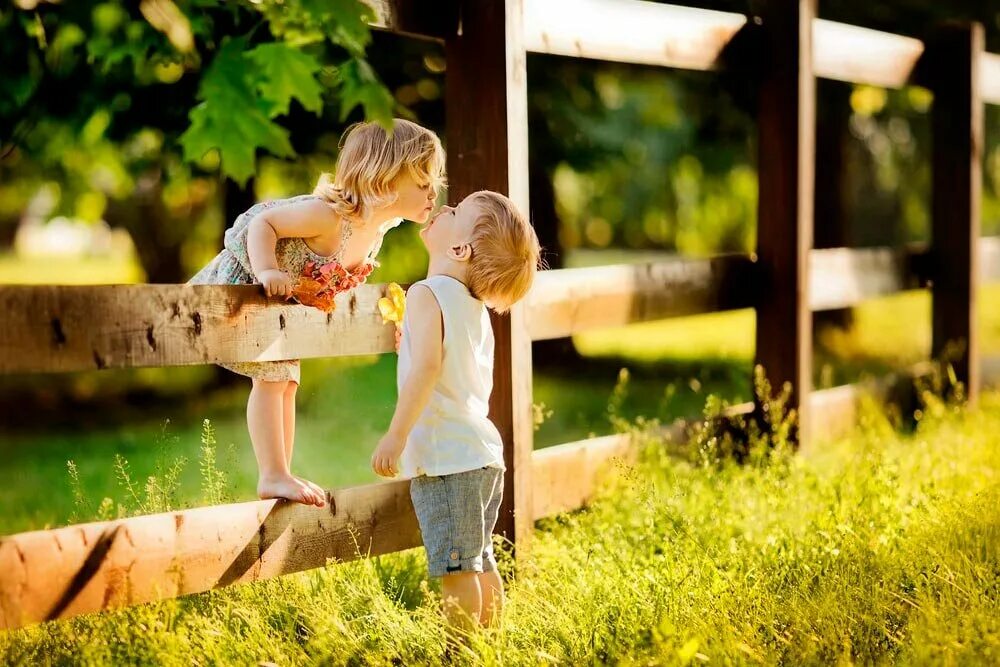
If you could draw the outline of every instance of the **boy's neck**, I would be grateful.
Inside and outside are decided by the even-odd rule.
[[[431,257],[428,268],[427,275],[428,278],[437,275],[444,275],[453,278],[468,286],[468,264],[466,263],[453,261],[446,258],[437,258]]]

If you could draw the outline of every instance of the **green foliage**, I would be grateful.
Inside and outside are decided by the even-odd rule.
[[[200,469],[202,482],[203,500],[206,505],[217,505],[231,500],[227,487],[227,475],[218,467],[215,431],[209,419],[204,419],[202,428],[201,441],[202,446],[201,451]]]
[[[360,103],[369,116],[383,122],[392,116],[394,102],[364,58],[372,10],[360,0],[293,0],[231,3],[220,0],[165,1],[135,5],[113,0],[93,6],[88,3],[44,3],[30,11],[15,8],[0,12],[0,53],[10,74],[0,81],[0,138],[4,153],[45,142],[54,126],[65,127],[70,135],[58,138],[64,148],[95,113],[111,114],[106,139],[120,149],[147,127],[166,134],[165,151],[183,150],[184,157],[204,169],[214,169],[211,161],[202,160],[209,150],[218,150],[220,172],[242,183],[255,171],[258,150],[283,158],[297,155],[279,118],[289,114],[293,98],[307,111],[319,115],[337,87],[343,88],[344,115]],[[50,171],[68,166],[56,160],[39,166]],[[337,72],[336,80],[322,75],[324,67]],[[66,97],[75,97],[75,105],[65,105]]]
[[[127,457],[115,452],[112,467],[118,488],[124,495],[124,500],[105,497],[96,505],[88,498],[77,464],[71,460],[67,461],[70,488],[73,495],[74,509],[69,521],[76,523],[97,520],[101,521],[132,516],[168,512],[189,507],[190,503],[181,501],[182,477],[189,461],[183,456],[178,456],[179,437],[170,433],[168,420],[163,424],[155,445],[157,453],[153,474],[147,476],[145,482],[136,479]],[[224,504],[233,500],[226,472],[219,468],[215,430],[207,418],[202,424],[199,470],[201,481],[201,502],[206,505]]]
[[[733,413],[728,404],[714,396],[709,396],[705,407],[703,420],[693,426],[690,433],[691,451],[702,465],[710,466],[726,460],[745,461],[757,466],[769,462],[776,458],[784,458],[794,447],[793,438],[797,425],[797,412],[787,406],[793,389],[789,383],[785,383],[779,392],[775,392],[767,378],[763,368],[759,365],[754,368],[754,391],[757,408],[752,414]]]

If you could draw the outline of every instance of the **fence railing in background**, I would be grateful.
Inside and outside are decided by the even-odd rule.
[[[981,27],[940,32],[927,42],[816,19],[815,0],[763,0],[757,18],[628,0],[462,0],[428,9],[409,0],[372,0],[377,27],[444,42],[448,64],[445,96],[452,198],[485,187],[507,192],[527,211],[526,52],[531,51],[696,69],[725,67],[727,48],[744,36],[751,46],[738,63],[760,77],[760,230],[757,255],[542,273],[530,296],[508,317],[496,318],[496,375],[490,413],[504,437],[508,476],[499,528],[524,555],[534,519],[580,506],[592,496],[602,466],[612,457],[630,458],[636,451],[624,434],[532,451],[531,340],[563,336],[595,327],[742,307],[757,308],[758,360],[766,365],[772,380],[797,382],[797,407],[805,418],[804,438],[845,424],[858,406],[859,386],[810,392],[810,311],[844,306],[913,286],[934,285],[934,349],[966,339],[959,373],[974,398],[980,361],[975,343],[973,303],[980,278],[1000,279],[1000,239],[978,239],[982,102],[1000,103],[1000,56],[982,53]],[[0,537],[0,625],[5,628],[271,577],[322,565],[329,558],[344,560],[416,546],[419,540],[404,481],[332,491],[329,507],[319,510],[272,500],[206,508]],[[298,306],[269,305],[254,287],[121,286],[57,287],[0,287],[0,373],[20,373],[378,353],[392,350],[392,330],[375,315],[380,286],[367,286],[340,298],[332,316]],[[895,87],[914,81],[931,86],[935,93],[934,240],[928,250],[811,250],[815,76]],[[896,383],[890,377],[872,385],[876,392],[888,392]]]

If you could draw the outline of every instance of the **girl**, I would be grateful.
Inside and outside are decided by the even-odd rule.
[[[240,216],[225,234],[224,250],[188,282],[192,284],[261,284],[268,296],[292,297],[298,277],[315,278],[315,267],[325,267],[324,276],[332,276],[329,289],[339,293],[363,283],[374,268],[384,234],[405,218],[422,224],[428,220],[438,188],[443,184],[444,156],[439,138],[432,132],[407,120],[395,119],[391,134],[373,122],[354,125],[345,135],[333,177],[325,173],[313,193],[255,205]],[[259,468],[258,492],[259,498],[283,498],[320,507],[325,504],[325,492],[317,485],[290,474],[295,424],[295,397],[301,374],[298,360],[268,362],[239,362],[220,365],[253,380],[247,407],[248,428]]]

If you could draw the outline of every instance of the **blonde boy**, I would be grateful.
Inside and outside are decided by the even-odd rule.
[[[409,288],[397,371],[398,402],[389,430],[380,441],[372,457],[372,468],[378,475],[411,478],[411,495],[423,538],[431,576],[441,576],[446,617],[455,625],[489,625],[499,616],[505,599],[501,580],[497,573],[491,538],[502,496],[504,465],[501,437],[487,416],[492,383],[494,342],[487,306],[502,314],[526,294],[533,281],[541,252],[535,232],[506,196],[483,190],[467,197],[455,208],[445,207],[420,233],[430,256],[428,277]]]

